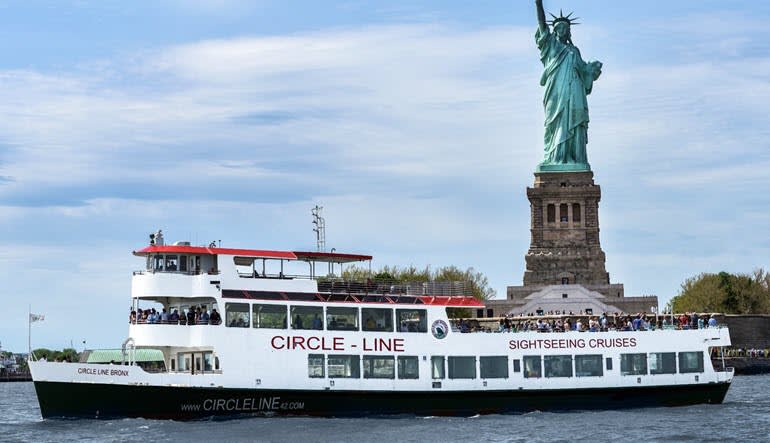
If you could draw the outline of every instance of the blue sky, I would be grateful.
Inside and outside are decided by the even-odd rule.
[[[89,347],[114,347],[125,339],[131,272],[143,263],[129,253],[145,245],[148,233],[162,227],[168,240],[221,241],[225,246],[283,249],[313,249],[310,207],[325,206],[328,248],[375,255],[374,265],[471,266],[486,274],[501,298],[507,285],[520,285],[529,238],[529,205],[524,191],[542,154],[542,90],[538,85],[541,68],[533,38],[536,22],[532,1],[339,1],[152,0],[143,1],[1,1],[0,8],[0,262],[4,321],[0,323],[0,341],[5,349],[26,350],[27,305],[47,319],[33,327],[33,345],[59,348],[86,340]],[[601,238],[612,282],[624,283],[627,295],[657,294],[664,304],[686,278],[701,272],[746,272],[769,265],[770,125],[770,3],[751,1],[546,1],[546,9],[572,11],[582,18],[572,37],[585,58],[603,61],[603,73],[590,97],[589,160],[603,192],[600,208]]]

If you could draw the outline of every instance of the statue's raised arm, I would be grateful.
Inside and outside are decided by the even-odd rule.
[[[546,20],[545,13],[543,5],[542,0],[535,0],[537,12],[538,23],[539,29],[543,32],[548,33],[548,26]]]

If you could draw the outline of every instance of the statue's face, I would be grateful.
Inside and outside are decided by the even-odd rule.
[[[564,22],[560,22],[556,27],[555,25],[554,31],[556,34],[558,39],[562,42],[566,43],[570,39],[571,35],[570,30],[570,26]]]

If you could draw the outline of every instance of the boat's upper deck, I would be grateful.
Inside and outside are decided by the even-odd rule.
[[[207,246],[193,246],[186,242],[180,242],[170,245],[163,244],[162,235],[148,246],[132,253],[146,259],[145,269],[133,272],[132,297],[136,299],[187,298],[239,298],[284,301],[305,301],[436,305],[454,307],[483,307],[482,303],[472,296],[472,287],[468,282],[454,281],[434,281],[406,282],[374,277],[371,272],[371,255],[332,252],[284,251],[219,247],[213,242]],[[351,275],[342,278],[346,266],[355,266]]]

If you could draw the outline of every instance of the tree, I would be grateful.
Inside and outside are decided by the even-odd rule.
[[[495,290],[489,286],[488,280],[484,274],[471,268],[463,270],[455,266],[447,266],[432,270],[430,266],[420,269],[413,266],[402,268],[395,266],[385,266],[375,272],[371,273],[366,269],[353,266],[344,270],[342,277],[349,280],[357,280],[361,281],[369,279],[376,281],[399,283],[436,281],[437,282],[463,282],[469,295],[473,296],[480,300],[486,300],[495,297]]]
[[[765,314],[770,313],[770,276],[761,268],[756,270],[751,274],[731,274],[723,271],[717,274],[705,273],[689,278],[682,283],[680,293],[670,301],[675,312],[685,312],[689,311],[704,312],[722,312],[728,314]]]
[[[42,359],[44,358],[48,361],[60,361],[79,362],[79,355],[75,349],[71,348],[66,348],[61,351],[51,350],[44,348],[41,348],[33,350],[33,354],[36,359]]]

